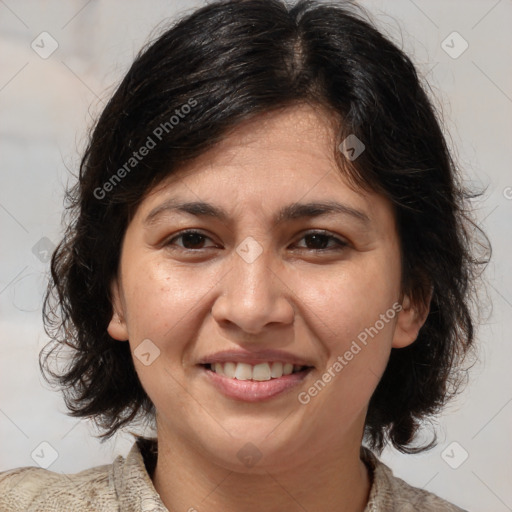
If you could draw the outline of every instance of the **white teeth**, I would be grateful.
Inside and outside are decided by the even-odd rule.
[[[252,379],[258,381],[266,381],[271,379],[271,372],[270,367],[268,363],[262,363],[254,366],[252,370]]]
[[[248,380],[252,379],[252,369],[251,365],[243,363],[238,363],[236,369],[235,374],[235,378],[238,380]]]
[[[284,375],[288,375],[292,373],[293,371],[293,364],[289,363],[285,363],[283,367],[283,373]]]
[[[282,376],[283,374],[283,364],[280,362],[276,362],[272,363],[271,373],[271,377],[274,378],[278,378]]]
[[[220,375],[239,380],[245,380],[266,381],[275,378],[279,378],[285,375],[290,375],[291,373],[300,371],[306,367],[289,363],[276,362],[268,363],[267,362],[254,365],[243,363],[228,362],[224,363],[217,362],[210,365],[211,370]]]
[[[229,378],[233,378],[235,377],[236,369],[236,364],[233,362],[226,362],[224,365],[224,375]]]
[[[221,363],[215,363],[214,368],[215,368],[215,372],[221,375],[223,375],[224,374],[223,367]]]

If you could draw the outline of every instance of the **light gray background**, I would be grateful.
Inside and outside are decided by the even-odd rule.
[[[179,12],[203,5],[203,1],[122,1],[118,0],[26,1],[0,0],[0,227],[1,231],[0,258],[0,470],[37,464],[30,454],[45,440],[59,455],[48,469],[58,472],[73,472],[112,461],[117,454],[126,455],[132,439],[125,433],[101,446],[89,422],[68,417],[60,393],[50,390],[40,375],[36,356],[47,341],[41,322],[42,295],[46,279],[45,242],[58,243],[62,230],[63,190],[70,177],[66,167],[76,172],[88,129],[154,27]],[[493,301],[493,312],[480,330],[480,362],[473,368],[471,381],[464,394],[446,410],[438,423],[439,446],[418,456],[406,456],[386,449],[382,458],[399,476],[471,511],[512,511],[512,442],[511,438],[512,390],[510,374],[512,313],[512,275],[510,271],[512,195],[511,151],[512,115],[512,2],[508,0],[449,1],[403,0],[387,1],[362,1],[380,27],[412,56],[420,72],[430,81],[453,148],[469,182],[488,187],[485,197],[474,202],[480,223],[487,232],[493,245],[493,260],[487,272],[489,298]],[[58,49],[44,60],[30,47],[33,40],[45,30],[58,42]],[[454,59],[443,50],[443,44],[453,46],[452,52],[462,49],[462,39],[446,38],[456,30],[469,45],[465,53]],[[470,455],[461,465],[465,451]]]

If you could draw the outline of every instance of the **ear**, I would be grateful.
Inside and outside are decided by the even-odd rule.
[[[430,310],[430,304],[433,291],[432,289],[426,302],[421,304],[412,304],[409,296],[405,295],[402,304],[402,310],[399,312],[392,343],[392,348],[403,348],[412,344],[417,338],[420,330],[426,320]]]
[[[122,304],[120,286],[117,279],[114,279],[111,284],[111,291],[113,314],[107,329],[107,331],[112,338],[121,341],[126,341],[129,339],[123,306]]]

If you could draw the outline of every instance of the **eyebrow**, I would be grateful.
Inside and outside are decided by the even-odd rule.
[[[288,205],[282,208],[273,219],[274,226],[293,220],[305,218],[312,218],[337,214],[351,217],[366,225],[370,223],[370,218],[363,212],[336,201],[319,201],[321,202],[300,203],[296,202]],[[189,214],[200,217],[209,217],[218,219],[226,223],[229,221],[229,214],[223,209],[210,203],[199,201],[186,202],[174,198],[166,201],[152,210],[145,219],[143,223],[148,227],[156,223],[157,219],[164,213],[180,212]]]

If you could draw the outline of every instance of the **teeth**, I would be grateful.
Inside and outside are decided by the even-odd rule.
[[[252,369],[252,379],[258,381],[266,381],[271,379],[271,371],[270,367],[268,363],[262,363],[255,365]]]
[[[290,363],[285,363],[283,367],[283,373],[284,375],[288,375],[292,373],[294,368],[294,366]]]
[[[271,377],[274,378],[278,378],[282,376],[283,374],[283,364],[280,362],[276,362],[272,363],[271,373]]]
[[[236,367],[235,376],[236,380],[250,380],[252,377],[252,369],[251,365],[243,363],[238,363]]]
[[[226,377],[233,378],[235,377],[236,369],[236,364],[232,362],[226,362],[224,365],[224,374]],[[221,363],[217,363],[216,363],[215,367],[218,364],[222,367]],[[217,371],[216,368],[215,371]]]
[[[275,378],[279,378],[285,375],[289,375],[295,372],[301,371],[305,367],[282,362],[262,363],[252,365],[245,363],[238,363],[232,362],[220,363],[218,362],[210,365],[210,369],[219,375],[223,375],[229,378],[234,378],[238,380],[245,380],[266,381]]]

